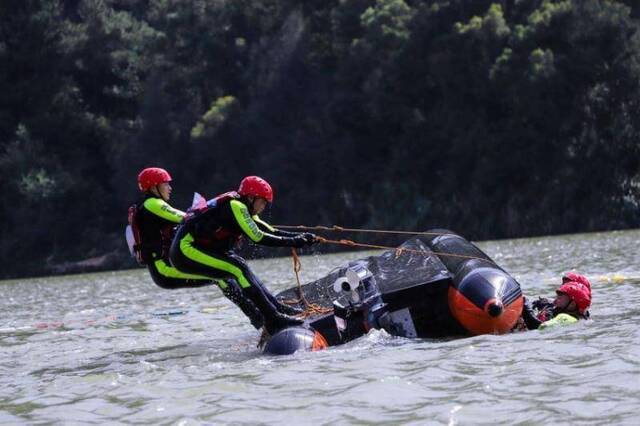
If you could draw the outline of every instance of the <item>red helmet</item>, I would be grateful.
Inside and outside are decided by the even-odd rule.
[[[589,291],[589,295],[591,295],[591,285],[588,279],[584,276],[580,274],[570,272],[565,274],[562,278],[562,282],[565,283],[570,282],[574,282],[579,283],[585,286]]]
[[[586,310],[590,307],[591,303],[591,292],[589,288],[579,282],[571,281],[563,284],[556,291],[557,294],[566,294],[570,299],[576,303],[578,310],[579,314],[584,314]]]
[[[241,182],[238,191],[239,194],[243,196],[249,196],[260,197],[265,199],[269,202],[273,202],[273,191],[269,183],[265,180],[257,176],[246,176]]]
[[[138,176],[138,184],[141,191],[146,191],[150,188],[161,183],[170,182],[172,179],[169,173],[165,170],[161,168],[151,167],[153,168],[146,168],[141,171]]]

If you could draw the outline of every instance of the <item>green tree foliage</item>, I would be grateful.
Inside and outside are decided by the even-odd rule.
[[[214,101],[208,111],[204,114],[191,131],[191,137],[194,139],[199,139],[205,137],[212,137],[216,135],[225,124],[233,112],[234,108],[237,107],[237,100],[232,96],[224,96]]]
[[[174,203],[185,208],[194,189],[208,196],[231,189],[246,174],[261,174],[277,187],[273,221],[421,230],[430,227],[449,227],[474,239],[632,227],[640,225],[640,39],[637,2],[606,0],[424,0],[341,0],[298,2],[287,0],[6,0],[0,4],[0,189],[4,197],[0,207],[0,256],[9,259],[0,277],[49,273],[60,263],[111,254],[103,267],[128,265],[121,235],[128,205],[137,198],[135,176],[142,167],[155,165],[169,168],[175,180]]]

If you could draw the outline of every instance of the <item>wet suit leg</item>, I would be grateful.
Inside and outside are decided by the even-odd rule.
[[[206,283],[191,280],[187,281],[173,278],[162,277],[156,278],[157,272],[151,274],[154,278],[154,282],[161,287],[173,289],[177,288],[196,287],[216,283],[224,295],[232,302],[241,309],[242,312],[249,318],[251,323],[257,330],[264,326],[264,320],[262,315],[258,309],[251,300],[247,299],[242,293],[241,289],[237,283],[232,279],[212,278],[206,277]]]
[[[232,280],[220,282],[207,277],[203,277],[198,275],[193,275],[181,272],[169,265],[163,260],[158,260],[148,265],[149,272],[155,284],[165,289],[195,288],[217,284],[221,289],[224,295],[241,309],[244,314],[250,319],[252,325],[259,330],[264,324],[264,320],[261,313],[251,301],[242,295],[240,287],[236,282]]]
[[[198,248],[193,245],[194,240],[190,233],[179,233],[174,240],[171,249],[171,262],[180,270],[195,274],[202,275],[212,278],[233,279],[239,286],[241,295],[249,299],[258,309],[264,318],[265,327],[269,333],[273,334],[278,330],[285,327],[302,323],[302,320],[288,316],[278,311],[277,305],[272,302],[273,297],[251,270],[245,261],[241,257],[229,252],[225,253],[210,251]]]
[[[241,257],[233,253],[225,253],[227,260],[238,266],[243,272],[248,281],[250,282],[251,286],[243,291],[251,291],[255,289],[255,297],[259,298],[263,298],[281,314],[290,315],[296,315],[302,313],[301,309],[282,303],[271,293],[257,276],[253,272],[249,267],[246,261]],[[271,310],[271,307],[266,308]]]
[[[243,313],[249,318],[254,328],[258,330],[264,326],[264,319],[261,313],[252,301],[243,295],[241,287],[233,280],[227,280],[224,288],[221,286],[222,293],[231,301],[240,308]]]
[[[236,254],[227,252],[223,255],[230,261],[231,261],[241,269],[252,285],[258,288],[259,290],[278,311],[287,315],[296,315],[302,313],[302,309],[292,306],[286,304],[277,299],[266,287],[262,282],[252,271],[245,260]]]
[[[184,273],[171,266],[164,259],[159,259],[148,263],[148,270],[155,284],[164,289],[198,288],[200,287],[212,285],[214,283],[210,278],[202,276]]]

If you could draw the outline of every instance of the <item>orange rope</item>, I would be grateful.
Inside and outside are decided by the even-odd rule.
[[[386,234],[422,235],[429,236],[454,235],[449,233],[427,232],[399,231],[356,228],[345,228],[337,225],[329,226],[325,226],[319,225],[315,226],[297,225],[275,225],[275,228],[288,229],[292,229],[316,231],[324,231],[347,232],[375,233]]]
[[[299,274],[302,268],[302,266],[298,255],[296,249],[292,247],[292,252],[293,268],[296,278],[297,284],[297,288],[299,299],[295,300],[286,300],[285,303],[292,304],[298,304],[302,301],[306,310],[299,316],[306,318],[315,315],[324,314],[332,311],[332,308],[325,308],[317,304],[311,303],[306,299],[303,292]]]
[[[474,256],[432,251],[428,252],[427,251],[411,249],[399,247],[359,243],[347,239],[335,240],[327,239],[316,235],[317,240],[322,243],[326,243],[359,247],[375,249],[395,250],[396,257],[400,256],[403,252],[420,254],[429,256],[432,254],[470,259],[488,260],[487,259]]]
[[[432,251],[428,252],[427,251],[380,245],[359,243],[347,239],[333,240],[318,236],[316,236],[317,241],[323,243],[342,245],[374,249],[395,250],[396,258],[405,253],[414,253],[429,256],[433,254],[461,258],[487,260],[476,256],[463,255],[459,254]],[[292,254],[293,268],[296,278],[297,283],[298,299],[285,300],[285,303],[292,304],[298,304],[301,302],[304,304],[305,310],[300,316],[304,318],[315,315],[324,314],[332,311],[332,308],[325,308],[317,304],[311,303],[306,299],[303,292],[299,274],[302,268],[300,259],[295,248],[292,248]],[[325,230],[340,230],[349,231],[351,230],[334,226],[332,229],[325,227],[306,227],[301,225],[299,226],[277,226],[280,228],[293,228],[309,230],[317,230],[321,228]],[[358,230],[362,232],[401,233],[411,233],[404,231],[388,231]],[[444,233],[413,233],[411,234],[434,235],[447,235]]]

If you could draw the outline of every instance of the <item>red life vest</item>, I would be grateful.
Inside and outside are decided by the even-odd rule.
[[[134,241],[132,248],[132,253],[136,260],[140,265],[145,265],[146,263],[143,257],[141,248],[142,244],[138,222],[136,217],[137,215],[138,207],[135,203],[129,207],[128,212],[128,222],[131,229]]]
[[[219,195],[209,200],[205,203],[197,206],[193,206],[187,210],[185,215],[181,223],[188,223],[199,217],[204,213],[216,207],[220,204],[226,201],[233,199],[238,199],[242,197],[235,191],[231,191]]]
[[[150,236],[142,231],[148,228],[141,228],[140,223],[141,218],[140,216],[142,207],[136,204],[129,206],[128,215],[128,221],[133,239],[133,244],[129,243],[131,252],[133,256],[140,265],[145,265],[152,262],[157,258],[168,259],[171,244],[174,232],[174,223],[169,223],[163,224],[156,230],[154,230],[154,238],[155,232],[159,232],[160,236],[159,241],[155,242],[155,238],[149,241]]]
[[[219,195],[208,201],[205,204],[188,209],[182,223],[188,226],[196,225],[198,221],[206,212],[216,208],[222,204],[233,199],[239,199],[242,197],[235,191],[231,191]],[[231,237],[238,237],[235,233],[221,226],[220,226],[208,235],[195,234],[194,237],[197,244],[202,247],[206,247],[210,246],[215,242],[225,240]]]

